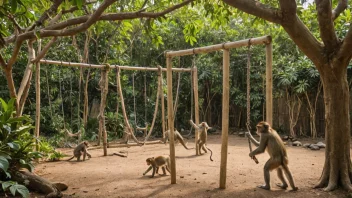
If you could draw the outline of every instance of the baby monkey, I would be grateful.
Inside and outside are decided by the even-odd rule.
[[[83,142],[78,145],[77,146],[74,150],[73,153],[73,155],[70,159],[66,160],[69,161],[76,157],[78,162],[79,160],[80,162],[80,158],[82,154],[83,156],[83,160],[84,162],[87,155],[89,160],[90,157],[91,159],[91,154],[89,153],[87,149],[89,146],[88,142],[86,141]]]
[[[163,171],[163,175],[167,175],[166,174],[165,168],[171,174],[169,167],[170,167],[170,157],[167,155],[163,155],[161,156],[149,158],[146,159],[147,165],[150,166],[143,174],[144,175],[151,170],[152,167],[153,171],[151,178],[153,178],[156,172],[157,174],[158,172],[159,167],[161,167]]]

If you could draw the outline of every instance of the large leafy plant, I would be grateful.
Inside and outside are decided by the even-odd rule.
[[[21,194],[24,197],[28,197],[29,193],[26,187],[15,182],[11,181],[12,175],[16,173],[20,169],[24,168],[30,170],[28,171],[33,171],[34,167],[32,163],[34,159],[37,159],[41,157],[40,153],[33,151],[35,140],[29,132],[33,127],[31,118],[28,116],[22,116],[16,117],[15,114],[15,104],[14,106],[15,99],[11,99],[7,104],[3,99],[0,98],[1,105],[0,114],[0,178],[2,185],[2,190],[5,191],[9,190],[14,196],[17,193]]]

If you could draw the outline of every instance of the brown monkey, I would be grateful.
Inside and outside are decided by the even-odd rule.
[[[206,122],[203,122],[197,126],[192,120],[189,120],[190,124],[196,129],[199,130],[199,138],[197,142],[197,145],[199,145],[198,150],[199,148],[199,154],[202,155],[201,150],[202,148],[206,154],[208,149],[211,152],[210,159],[212,161],[213,161],[212,156],[212,150],[211,150],[206,146],[207,138],[207,131],[210,127],[208,126]]]
[[[153,170],[153,172],[151,178],[153,178],[155,174],[159,167],[162,167],[163,173],[165,176],[166,174],[166,173],[165,169],[171,174],[169,167],[170,167],[170,157],[167,155],[163,155],[161,156],[149,158],[146,159],[147,165],[152,166]],[[145,173],[147,173],[149,171],[150,167],[149,167]],[[165,168],[164,167],[165,165]]]
[[[264,166],[264,175],[265,185],[261,185],[257,187],[267,190],[270,190],[270,171],[276,169],[277,169],[277,173],[279,178],[282,182],[282,184],[277,184],[280,188],[285,189],[289,186],[288,185],[284,177],[283,172],[285,173],[286,177],[289,181],[290,185],[294,191],[299,190],[295,185],[293,177],[289,169],[288,164],[288,158],[286,149],[284,144],[280,137],[274,129],[272,129],[269,123],[262,121],[256,125],[257,130],[257,134],[260,135],[260,142],[256,141],[250,133],[246,131],[246,136],[250,138],[250,139],[258,148],[251,152],[250,152],[249,156],[252,157],[258,154],[263,153],[266,149],[270,157]]]
[[[83,142],[76,146],[76,147],[73,152],[73,156],[69,159],[66,161],[69,161],[73,159],[75,156],[77,159],[77,161],[81,161],[80,160],[81,155],[83,155],[83,160],[84,162],[87,155],[89,159],[90,157],[91,159],[91,154],[89,153],[87,149],[89,146],[88,142],[86,141]]]
[[[145,175],[151,170],[152,170],[153,166],[151,165],[150,165],[147,170],[142,174]],[[159,167],[157,167],[156,170],[156,174],[158,174]],[[164,167],[163,166],[163,168],[164,168]]]
[[[176,130],[174,132],[174,140],[176,141],[178,140],[184,147],[184,148],[188,150],[192,149],[194,148],[189,148],[187,147],[185,142],[181,134]],[[170,137],[170,130],[169,130],[165,132],[165,141],[164,141],[166,145],[169,135]]]

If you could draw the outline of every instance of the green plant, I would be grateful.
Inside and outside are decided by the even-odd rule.
[[[50,154],[49,152],[48,159],[50,161],[58,161],[62,158],[67,156],[67,155],[59,151],[53,150]]]
[[[2,170],[0,173],[0,177],[2,184],[2,190],[4,191],[9,190],[14,196],[16,192],[20,194],[24,197],[28,197],[28,191],[25,186],[15,183],[17,182],[9,181],[12,175],[17,171],[22,168],[28,169],[31,172],[34,168],[32,161],[35,159],[41,158],[43,156],[38,152],[33,151],[35,140],[31,134],[30,136],[29,130],[33,129],[32,122],[29,116],[24,116],[14,117],[15,113],[15,104],[14,106],[15,99],[11,99],[7,104],[3,99],[0,98],[1,105],[0,116],[0,169]]]

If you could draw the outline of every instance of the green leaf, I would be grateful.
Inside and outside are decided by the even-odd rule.
[[[10,146],[9,147],[15,150],[17,150],[21,147],[16,143],[12,142],[6,144]]]
[[[25,168],[29,170],[31,173],[34,169],[34,166],[30,163],[28,163],[22,159],[19,160],[21,164],[21,167]]]
[[[2,187],[3,191],[6,191],[8,187],[9,187],[16,184],[15,182],[11,181],[5,181],[7,182],[2,182]]]
[[[22,197],[26,198],[29,197],[29,190],[23,185],[17,184],[12,187],[16,188],[17,192],[22,195]]]
[[[17,1],[15,0],[11,0],[11,12],[14,13],[16,12],[17,8]]]
[[[2,156],[0,156],[0,169],[1,169],[6,172],[8,170],[9,164],[8,160],[6,158]]]
[[[8,107],[7,103],[1,98],[0,97],[0,101],[2,105],[2,109],[3,111],[7,111]]]
[[[77,7],[80,9],[81,9],[83,4],[83,0],[76,0]]]

